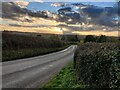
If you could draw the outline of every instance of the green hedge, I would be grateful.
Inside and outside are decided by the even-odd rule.
[[[66,44],[62,41],[61,41],[58,35],[50,35],[50,37],[48,38],[44,36],[44,37],[37,36],[33,34],[34,35],[27,34],[29,35],[24,35],[24,33],[22,34],[11,32],[4,31],[3,33],[2,31],[2,49],[5,50],[17,50],[22,49],[37,48],[59,48],[64,46]]]
[[[57,51],[61,50],[68,46],[66,43],[61,40],[60,41],[60,36],[58,35],[48,35],[48,37],[45,36],[47,35],[41,34],[37,35],[37,34],[26,33],[14,32],[7,31],[3,31],[2,34],[2,61],[6,61],[19,59],[24,58],[40,55],[46,54]]]
[[[120,88],[120,58],[118,45],[114,43],[102,43],[104,44],[96,43],[87,43],[85,44],[81,44],[78,48],[75,53],[74,62],[74,66],[76,71],[77,79],[78,80],[84,82],[88,87],[103,88]]]

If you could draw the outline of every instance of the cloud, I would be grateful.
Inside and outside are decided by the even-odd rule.
[[[22,1],[35,2],[44,2],[42,1],[47,2],[118,2],[120,0],[2,0],[2,2],[9,2]]]
[[[24,0],[3,0],[5,1],[2,0],[2,2],[18,2],[19,1],[20,2]]]
[[[24,1],[33,2],[43,2],[43,0],[26,0]]]
[[[29,4],[29,2],[23,1],[15,1],[17,2],[13,2],[19,6],[19,7],[24,8]]]
[[[2,0],[2,2],[43,2],[43,0]]]

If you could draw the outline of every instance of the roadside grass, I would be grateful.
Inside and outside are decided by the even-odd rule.
[[[42,89],[53,88],[85,88],[86,87],[82,82],[78,82],[76,79],[75,71],[74,70],[73,66],[73,62],[70,62],[69,64],[62,69],[59,73],[60,74],[58,74],[54,77],[47,83],[44,85],[43,85]]]
[[[18,59],[26,58],[31,57],[42,55],[43,55],[55,52],[65,49],[71,45],[67,45],[59,48],[34,48],[26,49],[12,50],[3,50],[2,55],[2,62],[15,60]]]

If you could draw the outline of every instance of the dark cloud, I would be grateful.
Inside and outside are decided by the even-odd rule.
[[[117,6],[117,4],[113,7],[102,7],[91,5],[86,5],[79,3],[77,3],[71,4],[73,7],[65,8],[62,8],[58,10],[59,14],[65,15],[60,18],[65,19],[64,21],[66,22],[68,20],[65,20],[71,18],[72,20],[72,21],[68,23],[72,23],[76,24],[77,22],[81,23],[79,22],[88,22],[89,20],[89,23],[97,24],[102,25],[109,26],[111,27],[116,26],[118,25],[114,19],[115,17],[116,19],[117,15],[120,15],[119,12],[120,14],[120,1]],[[73,6],[74,8],[75,6],[76,8],[76,6],[80,8],[80,9],[76,11],[78,12],[74,11]],[[87,19],[90,18],[90,20]],[[67,19],[66,17],[67,15]]]
[[[104,8],[102,8],[94,6],[91,6],[87,7],[81,10],[90,17],[94,18],[98,18],[104,11]]]

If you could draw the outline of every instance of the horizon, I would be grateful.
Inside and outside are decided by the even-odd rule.
[[[86,6],[93,5],[98,7],[93,7],[91,12],[91,8],[86,8],[87,12],[84,13],[84,15],[80,16],[81,14],[80,8],[78,9],[76,8],[77,6],[72,4],[76,4],[77,2],[59,3],[53,2],[30,2],[29,4],[17,3],[16,1],[16,5],[20,6],[21,9],[23,9],[23,6],[21,5],[26,5],[28,6],[24,6],[27,10],[42,11],[46,10],[45,11],[44,13],[48,14],[46,15],[51,15],[51,16],[47,18],[28,16],[30,15],[26,14],[22,16],[18,16],[16,17],[17,21],[10,18],[5,18],[1,19],[0,23],[2,24],[1,28],[3,28],[7,30],[11,28],[12,30],[16,31],[35,32],[39,33],[43,32],[44,33],[63,34],[69,33],[70,34],[74,34],[89,35],[87,34],[93,35],[91,34],[97,35],[104,34],[108,36],[118,36],[118,27],[117,25],[119,18],[116,12],[114,12],[115,9],[112,11],[107,9],[108,17],[104,9],[104,8],[109,7],[114,8],[115,4],[115,2],[103,2],[105,3],[99,2],[78,2],[84,4]],[[73,16],[66,16],[70,18],[68,19],[65,20],[65,16],[63,20],[63,21],[58,20],[58,18],[60,19],[59,15],[58,10],[63,9],[64,11],[66,7],[68,7],[72,8],[72,11],[69,11],[70,14],[68,14]],[[88,21],[81,21],[81,17],[87,18],[85,19]],[[29,22],[23,21],[21,20],[26,20],[24,19],[32,20],[32,22]],[[51,12],[56,12],[58,13],[49,13]],[[8,25],[7,27],[3,25]],[[93,17],[94,14],[96,14],[95,16]],[[72,23],[73,21],[75,23]],[[101,8],[96,8],[99,7]],[[18,13],[17,11],[16,14]],[[98,14],[95,13],[100,13]],[[21,27],[16,27],[19,26]],[[63,7],[62,5],[63,3]],[[50,12],[48,12],[49,10]],[[102,14],[101,12],[102,10]],[[78,15],[79,13],[79,17]],[[70,21],[71,23],[69,23]],[[112,16],[109,16],[110,15]],[[89,19],[91,20],[88,20]],[[112,23],[114,24],[111,24]],[[65,26],[62,26],[63,25]]]

